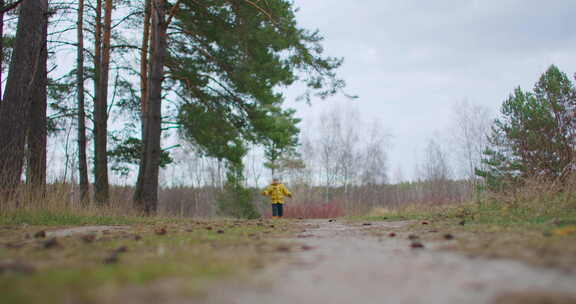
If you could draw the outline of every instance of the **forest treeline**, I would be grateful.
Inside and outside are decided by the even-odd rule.
[[[193,145],[198,153],[217,159],[226,170],[226,187],[237,196],[242,196],[243,162],[249,145],[262,146],[272,167],[279,156],[296,147],[298,129],[294,111],[283,107],[284,96],[277,90],[296,82],[305,84],[301,99],[324,98],[342,91],[344,83],[335,73],[343,59],[324,56],[320,33],[297,27],[292,1],[283,0],[259,1],[241,0],[216,1],[172,0],[137,1],[88,0],[72,1],[25,0],[1,2],[0,18],[2,62],[10,62],[8,69],[0,69],[6,76],[6,86],[0,106],[0,185],[5,206],[24,181],[39,193],[44,193],[47,175],[47,136],[65,133],[70,138],[72,128],[77,132],[78,204],[107,206],[110,202],[109,169],[126,170],[126,164],[139,166],[132,198],[134,208],[148,215],[157,211],[159,169],[171,162],[169,147],[162,146],[163,135],[174,129],[179,138]]]
[[[331,210],[360,213],[376,207],[416,203],[439,203],[469,200],[484,192],[514,190],[533,178],[563,186],[572,180],[574,168],[576,92],[572,80],[556,66],[550,66],[531,90],[515,89],[495,116],[487,108],[467,102],[455,104],[448,128],[424,144],[414,172],[405,176],[401,163],[392,168],[387,157],[393,139],[381,121],[368,122],[352,107],[331,106],[304,127],[294,110],[286,107],[282,89],[298,82],[303,89],[298,99],[308,103],[338,94],[353,99],[343,91],[346,83],[336,74],[344,59],[325,56],[320,32],[299,27],[293,2],[286,0],[255,1],[245,0],[198,1],[192,0],[149,0],[141,1],[83,0],[75,1],[21,0],[0,2],[0,81],[4,82],[0,107],[0,190],[2,210],[32,205],[59,189],[68,205],[79,207],[123,207],[144,214],[166,213],[185,215],[207,215],[222,214],[243,217],[258,217],[266,210],[256,188],[272,176],[281,176],[293,189],[302,205],[334,206]],[[133,186],[118,186],[119,177],[133,180]],[[50,169],[64,171],[63,176],[50,179]]]

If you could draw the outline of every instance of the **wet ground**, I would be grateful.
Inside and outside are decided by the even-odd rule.
[[[375,228],[398,228],[408,223],[404,222],[373,223],[369,226],[344,224],[338,221],[317,220],[302,222],[303,231],[294,241],[302,245],[300,249],[287,255],[287,261],[255,274],[243,282],[232,282],[219,285],[205,295],[203,303],[212,304],[298,303],[302,304],[375,303],[441,303],[445,304],[454,303],[576,303],[576,274],[547,268],[534,268],[522,263],[510,260],[473,259],[453,253],[433,250],[434,244],[425,244],[425,248],[412,248],[411,243],[403,234],[393,238],[372,236],[366,231]],[[178,303],[190,303],[187,301],[174,301]]]

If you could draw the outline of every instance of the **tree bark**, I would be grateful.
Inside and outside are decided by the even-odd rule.
[[[166,4],[165,0],[153,0],[152,7],[151,51],[148,84],[148,106],[146,115],[145,136],[143,139],[143,150],[139,173],[139,177],[134,196],[134,202],[136,209],[148,215],[153,214],[157,211],[159,169],[161,149],[161,102],[162,84],[164,73],[164,65],[167,52],[167,40],[166,33],[167,29],[166,18]]]
[[[148,71],[148,57],[150,34],[151,5],[151,0],[145,0],[145,10],[143,32],[143,36],[141,50],[140,76],[141,88],[141,107],[142,127],[142,131],[144,131],[147,103],[148,97],[147,99],[148,91],[147,93]]]
[[[47,76],[48,72],[47,67],[48,54],[47,47],[47,37],[48,25],[47,21],[43,24],[44,30],[42,45],[40,56],[39,69],[35,76],[34,83],[31,94],[30,125],[28,131],[28,153],[25,154],[28,156],[27,177],[27,183],[32,186],[36,193],[43,194],[45,189],[46,181],[46,167],[47,145]]]
[[[107,111],[108,85],[110,54],[111,26],[112,0],[105,0],[105,7],[104,24],[101,23],[101,7],[102,1],[98,0],[97,6],[99,6],[97,14],[97,18],[100,22],[97,26],[97,34],[103,34],[102,39],[99,38],[95,41],[100,45],[97,46],[101,52],[99,57],[98,66],[97,96],[95,99],[94,109],[95,157],[95,184],[94,189],[96,202],[102,205],[108,204],[109,194],[108,171],[107,144],[107,125],[108,115]]]
[[[4,37],[4,13],[0,11],[0,102],[1,104],[2,96],[2,88],[1,84],[2,84],[3,75],[4,45],[3,41]],[[4,0],[0,0],[0,7],[4,7],[5,3],[5,1]]]
[[[145,9],[143,35],[141,53],[140,78],[141,84],[141,135],[143,146],[146,139],[146,130],[148,95],[148,70],[149,66],[148,61],[148,56],[150,40],[150,30],[151,8],[152,0],[145,0]],[[144,176],[145,160],[142,155],[139,168],[135,191],[134,195],[134,199],[141,196],[140,192],[142,188],[141,184],[142,184]]]
[[[86,151],[87,147],[85,116],[85,104],[84,83],[85,79],[84,74],[84,37],[83,33],[84,27],[83,23],[84,17],[84,0],[79,0],[77,22],[77,39],[78,43],[77,50],[77,89],[78,123],[78,152],[80,199],[82,204],[87,204],[89,197],[89,190],[88,171]]]
[[[15,43],[6,85],[5,97],[0,107],[0,158],[0,189],[9,191],[19,184],[22,171],[25,143],[31,120],[29,116],[32,105],[32,96],[36,94],[34,88],[38,73],[42,73],[42,58],[41,54],[46,40],[46,27],[48,15],[48,0],[29,0],[22,3],[17,29]]]

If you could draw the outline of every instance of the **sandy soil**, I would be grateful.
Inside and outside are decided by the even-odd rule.
[[[294,241],[305,246],[288,254],[286,262],[263,271],[242,282],[221,284],[206,294],[202,302],[206,304],[244,304],[267,303],[289,304],[388,303],[444,303],[528,303],[526,299],[537,300],[529,303],[576,303],[576,275],[546,268],[533,268],[519,262],[504,260],[471,259],[454,253],[433,250],[434,244],[425,244],[425,249],[412,249],[405,235],[394,238],[370,236],[366,231],[374,227],[402,227],[406,222],[374,223],[370,226],[352,226],[336,221],[319,220],[302,222],[304,231]],[[179,303],[191,303],[188,301],[173,301]]]

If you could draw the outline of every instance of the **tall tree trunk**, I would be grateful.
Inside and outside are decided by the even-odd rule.
[[[145,10],[143,32],[143,36],[141,48],[140,78],[141,88],[141,107],[142,129],[142,133],[144,130],[145,123],[148,95],[147,87],[148,77],[148,58],[150,31],[151,7],[151,0],[145,0]]]
[[[0,104],[0,156],[0,189],[9,191],[19,184],[22,171],[25,143],[28,130],[30,126],[30,112],[37,73],[42,73],[42,52],[46,38],[46,29],[48,6],[48,0],[27,0],[22,3],[16,34],[16,38],[7,81],[4,101]]]
[[[80,199],[82,204],[87,204],[89,197],[89,190],[88,171],[86,151],[87,147],[85,117],[85,104],[84,83],[85,79],[84,74],[84,37],[83,33],[84,5],[84,0],[79,0],[77,22],[77,39],[78,43],[77,50],[77,89],[78,123],[78,152]]]
[[[148,95],[148,70],[149,66],[148,61],[148,56],[150,40],[150,30],[151,8],[152,0],[145,0],[145,9],[143,33],[141,52],[140,77],[141,87],[141,136],[143,144],[146,139],[146,130]],[[141,158],[141,163],[139,168],[135,191],[134,195],[134,199],[141,196],[140,192],[142,188],[141,185],[144,177],[145,159]]]
[[[104,23],[96,24],[103,34],[101,42],[99,46],[101,53],[99,64],[99,71],[97,87],[97,94],[95,100],[94,121],[95,145],[95,199],[98,204],[107,204],[109,197],[108,170],[107,145],[107,123],[108,117],[107,108],[108,86],[110,55],[111,24],[112,4],[112,0],[105,0],[105,7]],[[101,0],[98,0],[97,6],[101,6]],[[101,13],[101,9],[97,13],[97,19],[100,19],[98,15]]]
[[[167,40],[166,33],[167,29],[166,18],[166,4],[165,0],[153,0],[152,5],[152,25],[150,67],[148,85],[148,106],[146,116],[146,121],[145,132],[146,136],[143,140],[143,152],[140,166],[143,167],[139,172],[143,176],[139,176],[134,198],[135,207],[146,214],[152,214],[156,212],[158,199],[158,187],[159,169],[161,149],[160,141],[161,137],[161,104],[162,82],[164,74],[164,64],[167,53]]]
[[[2,94],[2,88],[1,84],[2,84],[3,75],[4,45],[4,16],[5,12],[0,12],[0,102],[1,104]],[[4,7],[5,3],[5,1],[4,0],[0,0],[0,7]]]
[[[28,163],[26,175],[27,175],[27,183],[32,186],[36,193],[43,194],[45,189],[46,181],[47,133],[47,61],[48,57],[47,44],[47,37],[48,25],[47,21],[43,24],[44,30],[38,73],[36,73],[31,95],[30,123],[27,140],[28,144]]]

